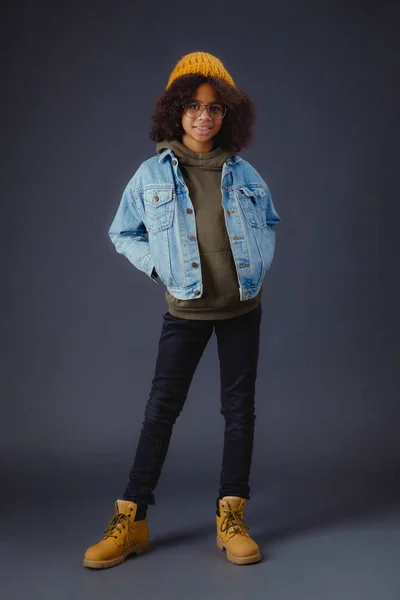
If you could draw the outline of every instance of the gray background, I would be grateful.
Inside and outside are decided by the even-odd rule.
[[[2,268],[2,411],[0,445],[2,457],[2,578],[12,598],[107,598],[130,592],[143,599],[264,598],[398,598],[399,520],[398,350],[399,326],[398,258],[399,10],[397,2],[283,2],[250,3],[104,2],[14,2],[3,17],[3,119],[1,264]],[[85,548],[99,539],[113,512],[113,503],[124,489],[140,429],[154,367],[165,302],[163,284],[156,285],[117,253],[106,235],[124,187],[142,161],[156,153],[148,134],[152,109],[179,57],[199,49],[219,56],[238,85],[249,93],[259,108],[252,146],[241,155],[255,165],[269,185],[282,222],[277,228],[276,256],[264,284],[262,337],[257,388],[257,428],[247,520],[267,560],[247,569],[230,565],[215,547],[214,511],[222,447],[223,422],[219,412],[219,375],[214,336],[196,372],[185,409],[176,425],[170,450],[149,516],[154,551],[109,571],[93,572],[80,567]]]

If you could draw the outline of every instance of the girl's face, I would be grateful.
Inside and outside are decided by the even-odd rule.
[[[213,139],[218,133],[222,126],[222,119],[216,119],[211,116],[205,106],[200,106],[203,110],[201,115],[194,118],[190,118],[183,112],[181,121],[184,132],[182,136],[182,143],[191,150],[195,152],[202,153],[210,152],[213,148]],[[202,105],[207,104],[209,108],[213,104],[218,104],[222,106],[221,102],[214,88],[208,83],[203,83],[195,91],[189,104],[195,105],[191,108],[196,108],[195,104]]]

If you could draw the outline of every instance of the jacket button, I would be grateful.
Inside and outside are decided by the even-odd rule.
[[[194,295],[198,296],[200,293],[200,291],[198,290],[194,290]]]
[[[195,268],[196,267],[198,267],[198,263],[194,262],[193,263],[192,261],[191,266]]]
[[[193,212],[191,208],[187,208],[186,211],[186,213],[191,214]]]
[[[159,196],[157,195],[155,195],[153,199],[156,203],[157,202],[159,201]]]
[[[176,166],[177,162],[178,161],[174,159],[172,162],[172,165],[175,166]]]
[[[192,241],[194,241],[195,240],[195,236],[192,235],[188,238]]]

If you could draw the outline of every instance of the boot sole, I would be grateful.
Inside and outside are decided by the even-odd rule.
[[[114,559],[105,561],[92,561],[84,558],[83,565],[86,567],[94,569],[104,569],[112,567],[122,563],[129,555],[134,554],[138,556],[147,552],[150,550],[150,542],[144,542],[146,543],[138,544],[122,555]]]
[[[263,558],[260,552],[258,554],[245,557],[236,557],[230,554],[222,540],[217,536],[216,541],[217,547],[221,550],[225,550],[227,559],[231,562],[235,564],[242,565],[250,564],[258,562]]]

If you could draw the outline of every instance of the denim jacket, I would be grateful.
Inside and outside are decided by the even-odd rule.
[[[142,163],[125,188],[117,211],[108,233],[118,252],[125,256],[138,269],[144,272],[157,284],[160,280],[174,297],[184,300],[200,298],[203,293],[201,268],[193,268],[192,264],[201,265],[196,233],[196,221],[192,203],[176,157],[170,148]],[[222,204],[233,256],[237,272],[240,300],[244,301],[255,297],[259,291],[266,272],[271,266],[275,245],[275,234],[273,227],[281,221],[275,210],[268,187],[254,167],[238,155],[234,155],[223,164],[221,180]],[[158,277],[151,274],[154,267]]]

